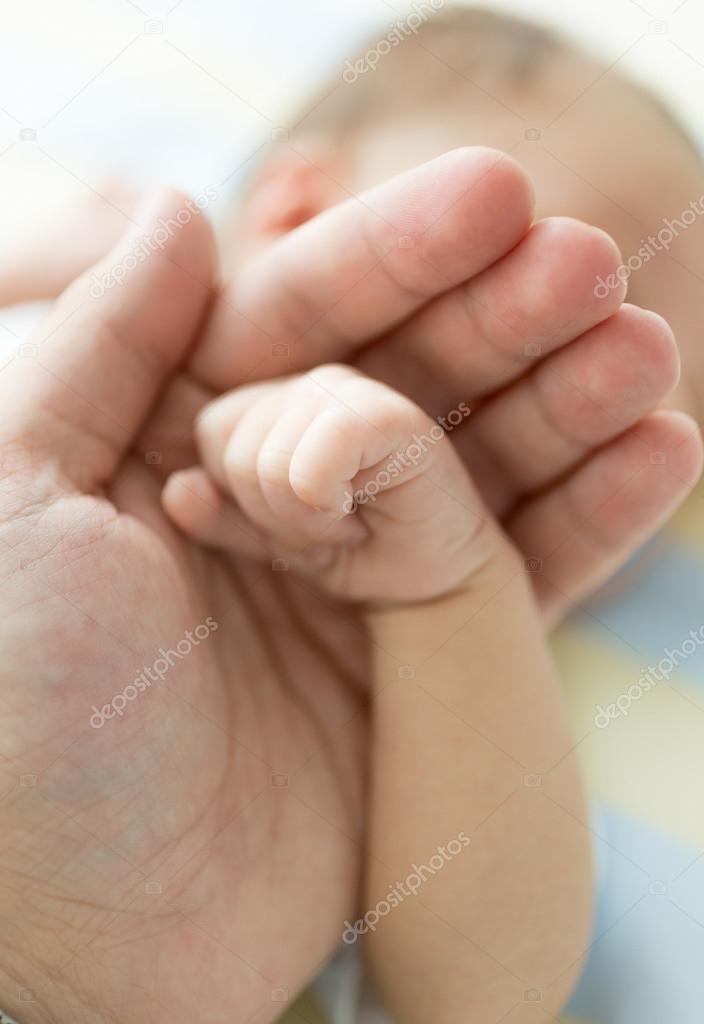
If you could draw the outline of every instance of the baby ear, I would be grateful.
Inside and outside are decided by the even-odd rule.
[[[340,183],[343,171],[341,157],[326,143],[303,140],[277,141],[270,155],[244,204],[239,228],[251,246],[272,241],[277,237],[295,229],[328,208],[349,198],[349,193]]]

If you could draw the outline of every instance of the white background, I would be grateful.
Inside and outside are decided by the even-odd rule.
[[[75,200],[102,200],[106,179],[126,180],[139,190],[156,183],[174,184],[193,194],[215,187],[220,198],[207,212],[217,222],[229,207],[233,192],[277,127],[294,125],[315,90],[329,81],[341,83],[345,64],[382,38],[413,6],[401,0],[21,0],[0,0],[3,51],[0,67],[0,264],[45,232],[47,222],[74,209]],[[704,144],[704,0],[490,0],[492,9],[506,10],[556,26],[623,71],[641,78],[667,98]],[[1,312],[0,355],[13,355],[38,311],[34,308]],[[79,230],[70,222],[61,230]]]
[[[328,76],[339,75],[347,57],[354,57],[367,39],[381,38],[410,6],[400,0],[104,0],[0,0],[3,45],[0,66],[0,154],[0,180],[6,197],[15,181],[21,189],[28,161],[37,165],[36,149],[44,150],[44,164],[52,159],[66,165],[66,172],[94,184],[103,173],[129,175],[141,181],[162,179],[195,190],[210,184],[219,173],[233,169],[270,135],[271,127],[291,120],[305,96]],[[623,69],[639,76],[666,95],[704,141],[704,0],[512,0],[490,0],[493,9],[506,9],[557,25]],[[37,131],[36,144],[18,137],[22,128]]]

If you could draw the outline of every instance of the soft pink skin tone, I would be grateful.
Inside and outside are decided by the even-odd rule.
[[[271,989],[299,990],[338,943],[342,920],[355,914],[363,847],[367,658],[357,613],[320,596],[291,573],[273,573],[259,562],[202,550],[173,529],[161,509],[162,476],[196,463],[190,436],[194,415],[213,394],[241,384],[245,359],[227,361],[220,328],[207,336],[190,364],[214,284],[213,250],[206,222],[194,217],[168,244],[99,300],[90,299],[87,278],[69,288],[39,332],[39,359],[14,361],[0,376],[3,410],[0,468],[0,614],[5,682],[0,707],[0,795],[3,799],[0,866],[5,922],[0,988],[6,1009],[24,1021],[129,1019],[152,1024],[185,1018],[263,1024],[281,1013]],[[555,431],[568,448],[535,453],[527,443],[519,479],[511,465],[486,471],[469,462],[490,509],[498,492],[506,503],[502,521],[527,556],[542,558],[547,571],[539,596],[550,615],[564,608],[654,529],[688,492],[700,472],[700,444],[693,423],[669,414],[652,415],[590,459],[589,452],[617,433],[612,410],[598,411],[601,396],[628,392],[616,419],[623,430],[654,406],[677,374],[671,334],[657,318],[626,311],[613,359],[580,381],[592,404],[564,403]],[[518,167],[496,153],[461,151],[386,186],[398,234],[420,238],[406,266],[397,253],[367,273],[363,303],[338,302],[328,351],[324,324],[310,350],[297,346],[299,367],[347,357],[403,388],[400,372],[416,381],[413,398],[432,412],[452,409],[458,389],[472,399],[475,333],[467,322],[466,366],[437,366],[437,381],[423,402],[423,364],[410,356],[400,368],[397,349],[416,320],[455,303],[459,312],[476,274],[506,310],[523,271],[536,280],[536,262],[521,268],[515,247],[530,227],[531,191]],[[243,275],[242,306],[249,321],[294,337],[358,281],[365,262],[356,204],[310,225]],[[559,294],[565,320],[584,332],[618,311],[620,295],[597,306],[589,297],[595,271],[608,276],[620,257],[603,234],[565,221],[545,250],[533,318],[555,314],[549,297]],[[517,431],[504,386],[526,371],[519,308],[505,345],[492,346],[489,313],[475,352],[486,368],[481,387],[485,410],[496,409],[496,436],[515,434],[516,450],[529,439]],[[210,615],[219,628],[99,731],[88,725],[92,705],[102,706]],[[138,214],[140,236],[177,211],[182,197],[166,194],[151,212]],[[586,474],[596,475],[594,517],[583,521],[572,500]],[[644,333],[651,339],[653,376],[633,366],[632,350]],[[467,241],[479,212],[472,195],[481,195],[483,235]],[[485,270],[511,248],[506,281],[494,278],[502,263]],[[575,276],[556,294],[555,279],[570,262]],[[450,218],[439,216],[441,195],[457,198]],[[389,349],[364,350],[366,342],[387,332]],[[145,465],[144,452],[161,452],[162,466]],[[98,269],[107,271],[130,245],[128,241]],[[18,775],[35,774],[36,785],[17,786]],[[22,987],[36,991],[36,1002],[19,1001]],[[669,462],[650,463],[651,451],[665,451]],[[572,337],[567,331],[555,343],[565,354]],[[608,460],[609,475],[593,472],[600,459]],[[560,530],[566,540],[551,558]]]
[[[334,597],[359,602],[410,602],[431,600],[469,583],[476,571],[501,554],[505,543],[492,515],[469,477],[451,438],[472,413],[465,402],[435,421],[406,397],[344,365],[326,365],[302,375],[246,386],[218,399],[203,410],[195,427],[201,466],[172,475],[162,497],[167,512],[183,532],[199,542],[250,557],[292,560],[292,568],[307,575]],[[589,454],[580,437],[575,415],[570,433],[562,436],[551,427],[568,419],[569,379],[587,389],[594,366],[605,366],[630,325],[639,327],[643,345],[662,346],[657,327],[635,309],[617,315],[551,361],[561,364],[558,372],[545,364],[479,413],[464,449],[477,456],[513,465],[516,478],[522,471],[521,446],[514,443],[501,450],[502,403],[514,410],[517,434],[552,456],[553,467],[563,463],[567,468]],[[571,498],[575,515],[588,508],[590,520],[599,509],[591,496],[614,457],[608,447],[560,493]],[[604,430],[605,440],[623,424],[621,395],[614,395],[607,407],[614,419],[609,423],[588,395],[583,402],[581,430]],[[652,383],[640,380],[626,399],[628,425],[649,400]],[[651,420],[613,450],[623,452],[646,445]],[[542,502],[543,517],[560,517],[554,494]],[[688,419],[669,416],[673,431],[688,431]],[[617,496],[627,481],[607,480]],[[484,491],[491,494],[492,476],[488,475]],[[504,495],[495,494],[492,503],[499,506]]]
[[[0,238],[0,306],[55,297],[88,266],[100,259],[129,224],[138,198],[135,191],[115,181],[98,182],[96,190],[91,190],[53,165],[48,165],[46,181],[43,175],[40,183],[31,179],[13,188],[10,209],[3,209],[3,234]]]
[[[574,537],[574,522],[582,515],[609,542],[614,518],[630,527],[650,520],[651,508],[637,512],[642,497],[637,477],[651,451],[650,438],[666,437],[677,458],[681,439],[688,459],[690,420],[675,414],[653,416],[633,429],[670,372],[676,380],[676,361],[664,323],[634,307],[626,307],[542,364],[478,412],[472,422],[466,401],[434,420],[406,397],[344,365],[323,365],[306,374],[245,386],[205,406],[195,427],[201,465],[172,475],[162,497],[169,516],[193,540],[249,557],[293,559],[293,568],[310,576],[335,597],[356,601],[423,601],[454,590],[497,553],[502,543],[491,513],[511,514],[514,497],[494,467],[510,468],[513,486],[525,476],[527,487],[549,486],[551,475],[588,462],[555,492],[548,492],[537,506],[541,518],[555,520],[551,538],[557,550],[566,541],[577,573],[583,575],[590,556],[583,537]],[[531,535],[534,514],[530,509],[511,515],[510,529]],[[621,373],[628,347],[638,368],[625,387]],[[459,453],[474,468],[490,509],[468,476]],[[526,449],[547,455],[545,463],[526,466]],[[629,515],[613,516],[612,504],[628,505]],[[617,473],[631,467],[621,480],[608,474],[613,465]],[[514,422],[511,434],[505,431],[508,418]],[[608,447],[594,454],[599,441]]]
[[[444,428],[399,393],[342,365],[327,365],[295,377],[236,390],[202,412],[197,432],[201,457],[213,479],[243,514],[236,518],[197,470],[173,475],[165,490],[164,505],[176,523],[196,540],[246,554],[294,555],[294,567],[312,574],[316,582],[335,597],[355,601],[419,601],[431,599],[459,587],[497,551],[497,531],[488,529],[493,524]],[[463,421],[463,410],[453,410],[453,420]]]

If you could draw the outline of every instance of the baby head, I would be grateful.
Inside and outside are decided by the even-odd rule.
[[[677,400],[704,411],[704,352],[698,338],[701,315],[701,283],[704,278],[704,177],[702,159],[687,134],[658,99],[611,68],[541,27],[481,10],[436,8],[437,3],[427,2],[347,63],[310,103],[286,142],[273,146],[245,198],[235,230],[240,259],[327,208],[403,170],[461,145],[481,144],[507,151],[527,168],[536,186],[537,216],[568,215],[598,225],[614,236],[624,255],[623,276],[629,279],[629,300],[661,313],[672,323],[684,352],[687,389]]]

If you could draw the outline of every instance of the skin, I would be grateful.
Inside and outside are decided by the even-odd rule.
[[[630,500],[631,473],[620,497],[592,471],[588,477],[596,489],[590,508],[600,512],[588,529],[580,526],[580,512],[565,497],[558,478],[584,460],[587,450],[616,440],[623,470],[643,468],[628,437],[618,437],[650,409],[656,392],[665,398],[679,382],[679,364],[670,330],[659,316],[623,304],[625,286],[598,298],[593,287],[605,267],[617,269],[623,260],[604,231],[566,217],[550,218],[531,225],[519,240],[507,214],[515,164],[487,149],[455,150],[395,179],[405,184],[401,202],[383,186],[333,207],[325,157],[313,150],[321,165],[301,160],[298,148],[263,172],[261,197],[254,193],[240,217],[241,245],[235,257],[237,272],[216,302],[193,366],[203,381],[224,383],[231,374],[240,384],[341,358],[406,395],[433,417],[445,414],[462,400],[482,407],[452,439],[509,533],[519,531],[521,548],[543,564],[533,581],[546,614],[553,623],[615,571],[617,561],[610,554],[630,542],[622,531],[639,531],[639,499]],[[476,237],[495,239],[480,218],[497,215],[481,189],[490,182],[494,199],[505,207],[500,229],[515,247],[505,258],[457,284],[456,262],[474,262]],[[374,334],[384,341],[355,351],[337,325],[342,316],[364,331],[377,311],[383,315]],[[570,544],[549,545],[541,522],[546,503],[561,509],[562,535],[572,537]],[[284,320],[268,293],[285,294],[295,281],[288,308],[296,313]],[[374,295],[391,277],[392,315],[380,309]],[[463,166],[476,172],[477,187],[466,191]],[[334,260],[316,261],[324,246],[335,254]],[[654,436],[671,430],[664,420],[654,424]],[[681,421],[682,437],[697,434],[694,426]],[[531,444],[516,450],[515,439],[530,434]],[[369,176],[352,160],[361,181]],[[399,249],[399,238],[415,243]],[[283,345],[285,358],[272,349]]]
[[[638,253],[643,241],[658,234],[668,220],[678,219],[704,192],[704,166],[698,146],[679,126],[668,119],[645,91],[619,74],[575,50],[568,49],[532,70],[530,79],[515,83],[482,69],[471,75],[474,85],[449,70],[442,106],[411,110],[363,136],[340,158],[340,151],[322,148],[319,139],[299,138],[295,149],[351,189],[362,188],[454,147],[471,144],[490,145],[510,152],[528,172],[535,186],[537,219],[558,215],[572,217],[602,228],[615,240],[625,260]],[[683,360],[682,376],[671,404],[701,419],[704,415],[704,349],[700,343],[701,289],[704,278],[704,219],[700,216],[628,277],[628,299],[665,317],[676,335]],[[246,209],[242,217],[255,236],[260,229]],[[524,132],[531,125],[540,129],[539,139],[525,139]],[[436,61],[429,57],[425,74],[437,70]],[[277,169],[282,174],[294,174],[295,165]],[[317,191],[325,197],[325,190],[319,182]]]
[[[2,775],[2,883],[5,920],[0,987],[6,1009],[26,1021],[172,1020],[191,1015],[213,1021],[271,1021],[338,943],[341,921],[355,913],[364,836],[367,652],[359,619],[285,574],[195,548],[171,527],[160,508],[163,475],[194,462],[192,417],[213,392],[242,382],[237,358],[228,363],[217,332],[201,335],[215,278],[212,245],[205,221],[195,218],[99,301],[90,298],[88,277],[69,288],[38,333],[39,359],[14,361],[2,374],[0,546],[3,560],[0,618],[3,624]],[[388,186],[379,203],[394,203],[394,232],[421,238],[406,265],[395,255],[370,271],[356,203],[263,256],[243,280],[240,312],[269,336],[296,335],[333,308],[328,358],[354,358],[373,337],[399,343],[406,325],[503,255],[491,246],[515,247],[530,227],[531,196],[522,172],[495,154],[469,152]],[[542,600],[550,615],[558,608],[557,594],[580,593],[602,573],[604,558],[618,562],[682,500],[699,473],[702,452],[691,422],[665,413],[637,424],[636,453],[627,434],[605,450],[631,504],[616,499],[611,478],[595,516],[584,521],[563,498],[591,462],[550,474],[551,453],[540,456],[540,491],[500,473],[507,493],[515,495],[526,551],[552,563]],[[146,666],[209,617],[218,625],[156,684],[97,730],[89,725],[92,706],[102,708]],[[564,256],[579,246],[585,274],[610,273],[619,255],[604,235],[568,225],[542,266],[546,296]],[[483,402],[526,368],[497,347],[476,345],[486,363]],[[677,363],[668,329],[651,319],[658,339],[654,354],[668,387]],[[177,211],[184,198],[168,194],[138,216],[140,235]],[[585,306],[585,280],[564,284],[571,322]],[[564,529],[581,553],[549,558],[556,528]],[[339,300],[366,267],[368,292],[364,304]],[[492,211],[497,223],[484,223],[485,253],[469,231],[481,213],[474,201]],[[627,358],[610,366],[604,387],[632,371]],[[438,215],[441,195],[457,197],[451,220]],[[556,502],[549,537],[542,531],[544,501]],[[131,245],[127,239],[96,271],[108,271]],[[606,304],[586,317],[596,322],[618,311]],[[299,361],[321,359],[315,342]],[[668,461],[650,462],[653,444]],[[458,386],[454,363],[447,392]]]
[[[591,924],[591,851],[588,833],[577,825],[586,812],[572,736],[525,568],[475,489],[450,438],[469,408],[454,410],[444,429],[403,396],[345,366],[332,364],[305,374],[237,389],[202,411],[197,432],[202,467],[173,475],[163,494],[169,516],[194,540],[241,554],[295,556],[290,568],[331,596],[359,603],[373,651],[374,739],[364,906],[388,906],[387,894],[448,842],[453,849],[426,892],[404,890],[390,917],[365,928],[364,948],[389,1017],[412,1024],[428,1021],[496,1020],[510,1012],[514,1021],[536,1021],[536,1007],[522,998],[530,983],[541,986],[540,1012],[559,1012],[572,988]],[[559,775],[564,814],[517,782],[519,769],[527,776]],[[448,869],[460,837],[467,856]],[[484,831],[489,806],[497,815]],[[356,941],[350,923],[342,934]]]
[[[471,109],[478,93],[457,88],[457,111],[437,110],[425,116],[418,110],[396,128],[387,122],[383,134],[367,138],[346,166],[340,166],[339,153],[315,152],[315,163],[354,190],[465,141],[493,143],[512,149],[532,174],[536,183],[538,216],[562,213],[601,226],[615,238],[624,254],[637,253],[644,238],[659,232],[668,217],[676,217],[704,192],[701,160],[683,137],[639,92],[609,75],[600,88],[584,92],[586,86],[601,75],[601,68],[570,54],[547,70],[541,88],[508,101],[536,125],[549,124],[565,105],[565,97],[580,96],[578,108],[543,135],[542,143],[516,144],[516,127],[493,106],[490,119]],[[704,367],[700,342],[702,219],[678,237],[668,252],[662,252],[629,278],[632,301],[654,309],[674,326],[684,354],[684,374],[668,404],[686,409],[700,419],[704,408]],[[428,1010],[423,998],[433,991],[428,979],[444,979],[444,967],[451,962],[444,936],[432,935],[439,918],[420,909],[415,901],[396,913],[392,928],[371,937],[370,964],[389,1006],[397,1008],[399,1020]],[[380,865],[394,862],[388,843],[407,851],[413,838],[401,830],[405,819],[396,809],[404,803],[396,799],[393,831],[379,827],[371,859],[370,890],[366,905],[372,906],[389,881]],[[497,457],[508,458],[517,473],[521,472],[513,455],[512,440],[494,445],[494,417],[490,414],[463,451],[491,490],[494,465],[480,454],[498,447]],[[575,506],[592,511],[605,507],[592,500],[593,489],[608,483],[617,493],[617,465],[607,454],[575,493]],[[444,951],[433,973],[410,970],[394,945],[396,925],[405,935],[423,935],[415,960],[419,964],[430,947]],[[543,507],[545,528],[556,527],[556,551],[565,542],[578,560],[589,559],[590,544],[573,543],[561,526],[563,500],[548,498]],[[300,168],[278,167],[279,176],[299,174],[299,206],[308,210],[318,202],[333,202],[328,181],[306,184]],[[398,775],[411,793],[410,805],[417,808],[418,792],[407,767],[418,762],[418,748],[405,749],[402,734],[399,741],[402,765]],[[245,227],[252,227],[252,245],[259,246],[267,227],[253,201],[242,217]],[[427,374],[419,386],[414,378],[403,380],[409,392],[435,412],[438,407],[427,401],[431,391]],[[558,977],[558,991],[543,993],[544,1007],[554,998],[554,1009],[568,996],[573,977]],[[393,776],[393,762],[388,745],[373,772],[383,790],[386,770]],[[647,347],[634,331],[631,359],[647,367]],[[643,506],[624,495],[620,513],[635,522]],[[389,700],[392,733],[399,730],[399,701]],[[457,1003],[461,1020],[473,1002],[463,991]],[[613,116],[630,125],[628,132],[613,132]],[[449,944],[456,957],[470,954],[464,943]],[[383,349],[380,362],[370,367],[387,380]],[[441,358],[449,337],[443,332],[434,353]],[[418,330],[419,348],[426,346],[433,332]],[[310,159],[315,145],[304,142],[296,148]],[[501,902],[490,902],[490,920],[501,915]],[[452,990],[452,979],[462,975],[457,970],[442,990],[444,999]],[[519,1001],[511,1019],[532,1009]],[[608,358],[606,345],[593,364],[603,366]],[[458,905],[476,910],[469,892]],[[432,375],[438,360],[424,359],[425,370]],[[471,111],[472,131],[458,132],[457,125],[466,125]],[[571,935],[577,935],[579,914],[574,916]],[[619,399],[615,390],[608,401],[612,410]],[[630,454],[637,459],[638,440],[634,438]],[[613,114],[607,122],[602,116],[606,104]],[[512,986],[504,980],[502,995],[506,998]],[[382,799],[372,801],[372,808],[385,807]],[[486,1019],[486,1006],[478,1007],[479,1016]],[[474,995],[480,1000],[484,990],[478,985]],[[442,1003],[435,992],[434,1012]],[[541,1020],[543,1010],[532,1010]]]
[[[489,99],[497,93],[497,77],[485,83],[473,76],[475,85],[487,87],[488,103],[474,87],[455,78],[456,93],[444,92],[442,109],[408,111],[408,117],[387,117],[382,132],[369,134],[341,164],[340,150],[315,153],[316,164],[353,190],[465,141],[492,143],[511,150],[531,172],[536,183],[538,216],[562,213],[601,226],[615,238],[626,257],[639,252],[644,240],[656,237],[669,218],[679,218],[704,191],[701,157],[678,129],[640,91],[576,54],[566,53],[549,66],[541,67],[535,87],[522,83],[520,95],[502,96],[512,111],[520,110],[528,123],[544,127],[540,142],[519,143],[523,127]],[[452,956],[471,958],[473,951],[454,936],[449,943],[437,916],[414,901],[394,911],[393,924],[368,939],[369,959],[378,986],[401,1020],[426,1019],[457,996],[455,1011],[461,1021],[474,1008],[479,1019],[498,1018],[482,1001],[486,990],[478,984],[471,993],[455,991],[458,977],[482,977],[481,962],[456,964]],[[630,275],[629,290],[633,301],[654,309],[674,326],[684,354],[684,374],[667,404],[687,409],[700,420],[704,409],[704,365],[700,340],[703,225],[700,216],[668,246]],[[427,777],[417,780],[411,767],[424,765],[418,754],[418,733],[411,730],[413,743],[404,742],[402,711],[408,704],[408,683],[394,681],[398,691],[378,709],[377,734],[399,739],[380,750],[373,776],[382,792],[391,792],[393,801],[372,800],[372,809],[382,808],[370,863],[371,894],[366,905],[374,906],[375,875],[382,876],[376,894],[384,896],[392,879],[381,865],[407,863]],[[494,444],[494,417],[490,414],[462,453],[474,462],[475,473],[493,473],[489,452],[509,461],[520,475],[511,442]],[[406,378],[409,392],[422,402],[431,392],[429,381],[449,338],[442,332],[422,383]],[[519,999],[509,1019],[532,1013],[541,1021],[552,997],[553,1013],[560,1007],[559,993],[547,991],[541,1008],[531,1008]],[[562,501],[545,502],[545,527],[557,526],[556,549],[568,536],[558,526]],[[483,916],[470,888],[459,901],[449,882],[451,896],[445,907],[473,908],[475,925]],[[607,456],[590,478],[592,488],[608,479],[616,490],[615,466]],[[502,900],[487,896],[487,921],[502,920]],[[596,510],[586,483],[576,496],[576,507]],[[647,347],[634,334],[632,360],[647,364]],[[406,953],[413,936],[421,936],[411,970],[398,948]],[[442,951],[432,970],[418,971],[431,948]],[[424,716],[426,734],[433,719],[426,702],[408,717]],[[298,153],[311,160],[315,145],[299,140]],[[419,344],[428,351],[430,332],[418,330]],[[604,366],[609,354],[606,346],[592,364]],[[317,182],[318,195],[325,198],[330,185]],[[571,978],[557,977],[567,996]],[[400,767],[394,778],[393,751],[398,751]],[[383,828],[391,808],[395,828]],[[504,979],[501,996],[507,997],[512,985]],[[388,733],[383,733],[384,707],[388,708]],[[421,624],[416,620],[408,633],[415,637]],[[520,894],[515,894],[508,907],[520,906]],[[429,817],[438,805],[430,794]],[[251,210],[244,209],[243,221],[252,222]],[[398,814],[402,807],[414,807],[411,815]],[[615,391],[609,403],[612,410],[619,400]],[[630,518],[638,515],[638,505],[631,505]],[[628,126],[624,131],[613,131],[614,123]],[[483,878],[483,888],[492,892],[487,877]],[[521,601],[514,598],[512,617]],[[468,679],[465,659],[461,678]],[[468,769],[463,779],[477,777]],[[536,892],[540,885],[520,890]]]
[[[495,552],[496,539],[491,516],[474,490],[447,433],[405,397],[343,365],[327,365],[301,375],[236,390],[203,411],[198,429],[199,455],[209,470],[173,475],[164,492],[164,504],[171,517],[194,539],[238,553],[271,557],[294,555],[316,585],[337,599],[360,602],[427,601],[463,585]],[[237,506],[239,517],[235,522],[220,494],[226,494]],[[386,468],[394,461],[396,468],[392,478]]]
[[[33,180],[31,168],[26,168],[21,190],[3,212],[3,236],[0,242],[0,264],[4,268],[0,277],[0,306],[56,296],[88,266],[99,260],[114,243],[128,224],[138,200],[134,192],[116,182],[100,182],[95,191],[90,191],[55,167],[45,166],[39,180]]]
[[[471,1019],[536,1024],[561,1011],[573,991],[590,938],[592,922],[591,847],[588,833],[580,825],[587,812],[572,733],[527,576],[510,545],[497,543],[493,556],[455,592],[427,604],[392,605],[369,613],[375,658],[375,723],[365,908],[393,908],[364,934],[364,952],[377,989],[392,1020],[420,1024],[430,1019],[455,1024]],[[540,992],[539,1004],[524,997],[531,988]],[[394,659],[403,659],[406,671],[399,673]],[[559,790],[561,808],[549,798]],[[393,905],[400,886],[405,898]]]
[[[522,573],[491,529],[497,568],[486,572],[487,551],[476,543],[460,558],[475,525],[490,518],[487,508],[455,488],[462,482],[450,465],[436,466],[447,446],[434,447],[420,465],[357,514],[365,528],[361,539],[348,520],[339,521],[343,497],[377,475],[394,451],[404,451],[382,389],[336,367],[320,367],[308,375],[246,387],[204,409],[198,424],[199,454],[204,467],[173,475],[164,494],[167,510],[187,534],[207,544],[265,558],[284,554],[321,587],[355,600],[393,600],[394,610],[371,615],[375,673],[380,692],[376,704],[365,907],[374,907],[435,845],[480,821],[490,788],[499,807],[508,792],[514,795],[467,864],[432,881],[432,896],[405,904],[364,940],[368,962],[391,1019],[460,1021],[471,1011],[480,1019],[535,1020],[560,1011],[571,994],[591,932],[588,835],[574,823],[587,819],[570,733]],[[471,427],[448,436],[474,471],[494,511],[511,510],[514,492],[504,493],[495,466],[510,467],[514,481],[522,477],[526,458],[515,437],[531,436],[533,451],[551,452],[551,469],[573,467],[587,454],[582,437],[607,443],[627,428],[662,380],[660,323],[633,307],[626,307],[563,349],[472,416]],[[432,373],[451,354],[461,361],[467,320],[450,294],[403,332],[399,361],[410,353]],[[486,308],[495,307],[497,279],[526,314],[531,292],[521,293],[521,264],[538,262],[564,222],[552,220],[542,223],[475,291]],[[632,525],[640,507],[622,493],[609,448],[569,490],[571,508],[592,517],[603,503],[593,495],[608,486]],[[549,803],[537,806],[531,792],[514,785],[517,762],[548,778],[558,765],[561,797],[572,809],[573,819],[556,819]],[[565,494],[547,496],[541,507],[543,522],[554,527],[555,548],[565,543],[583,566],[589,550],[559,526]],[[313,467],[327,466],[336,481],[339,467],[361,468],[353,437],[380,461],[334,488]],[[476,737],[465,723],[477,721],[479,707],[484,721],[502,721],[501,753]],[[594,402],[591,389],[610,380],[610,367],[619,364],[626,344],[634,372],[625,388],[617,381]],[[383,653],[391,650],[403,664],[423,665],[422,678],[411,684],[399,678]],[[396,607],[401,599],[427,600],[439,590],[455,588],[464,574],[460,592],[440,602],[408,609]],[[427,433],[433,423],[407,402],[401,405],[418,432]],[[636,460],[650,424],[622,439]],[[551,338],[551,324],[535,321],[530,336]],[[540,1007],[525,1002],[524,991],[539,984]],[[502,434],[503,403],[510,409],[514,430]],[[433,488],[419,530],[425,478]],[[532,703],[537,728],[526,729],[525,704]],[[442,341],[434,341],[432,316],[443,318]],[[385,348],[372,355],[374,367],[383,377]],[[481,379],[482,363],[473,352],[472,379]],[[510,618],[512,642],[507,650],[504,631]],[[561,435],[554,425],[568,421],[572,430]],[[543,885],[546,876],[560,879],[560,887]],[[521,894],[531,893],[536,903],[528,909]],[[294,443],[305,428],[304,453]],[[437,712],[449,703],[454,719]],[[511,335],[494,332],[495,344]],[[537,465],[528,474],[539,484]],[[549,920],[548,933],[534,941]],[[451,761],[441,755],[451,745]]]

